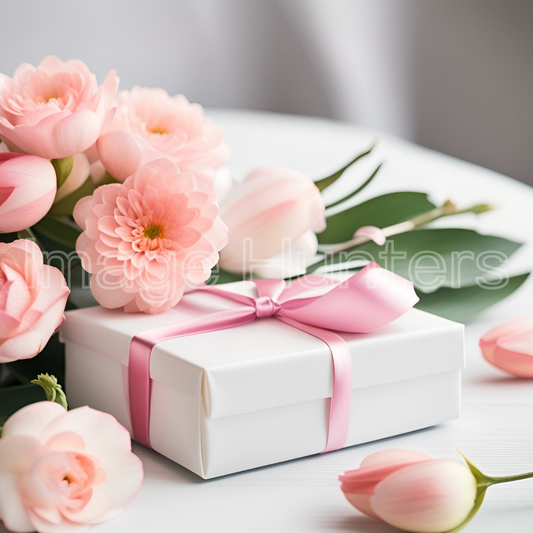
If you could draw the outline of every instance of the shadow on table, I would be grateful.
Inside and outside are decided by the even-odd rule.
[[[357,515],[352,517],[342,517],[336,520],[332,517],[331,521],[328,525],[328,531],[335,532],[367,533],[398,533],[399,530],[377,520],[361,515]]]
[[[359,450],[361,458],[375,450],[376,443],[385,444],[390,441],[390,447],[402,447],[398,444],[399,439],[405,438],[409,439],[416,435],[431,434],[446,425],[456,421],[452,421],[406,433],[333,451],[323,455],[319,454],[296,458],[281,462],[221,476],[206,480],[153,450],[132,441],[133,452],[142,460],[145,473],[144,484],[152,482],[158,484],[165,483],[188,484],[201,484],[205,485],[219,483],[246,483],[247,476],[255,476],[260,470],[265,474],[264,481],[268,482],[276,479],[277,474],[281,476],[285,481],[296,473],[293,484],[308,484],[309,480],[300,478],[298,466],[302,469],[302,463],[310,463],[309,469],[304,467],[304,471],[312,471],[311,463],[326,461],[328,457],[352,454],[354,450]],[[340,469],[332,478],[336,481],[336,476],[341,473]],[[412,447],[409,443],[406,447]]]
[[[526,378],[518,377],[510,375],[500,375],[502,376],[480,377],[479,379],[471,380],[471,383],[476,383],[492,385],[506,385],[504,386],[512,385],[518,387],[533,387],[533,380],[530,378]]]
[[[132,441],[132,450],[142,461],[145,473],[145,477],[144,484],[153,481],[159,484],[164,483],[193,484],[204,483],[205,481],[197,475],[158,453],[146,447]]]

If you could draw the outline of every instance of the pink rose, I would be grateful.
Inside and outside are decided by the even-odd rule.
[[[38,246],[30,240],[21,239],[8,244],[0,242],[0,363],[8,363],[16,360],[34,357],[43,349],[54,332],[63,323],[63,315],[69,291],[62,273],[56,268],[43,264],[43,256]]]
[[[174,163],[165,159],[158,159],[141,168],[122,184],[112,184],[99,187],[93,195],[80,200],[74,210],[74,218],[83,231],[76,244],[84,269],[91,273],[91,291],[101,305],[108,308],[124,307],[126,312],[139,312],[158,313],[169,309],[179,301],[186,287],[203,282],[209,278],[212,267],[218,262],[218,252],[227,242],[227,229],[219,217],[216,199],[207,185],[197,180],[192,172],[180,172]]]
[[[317,241],[315,233],[325,230],[325,207],[319,190],[309,177],[294,170],[274,166],[260,168],[253,171],[245,178],[244,182],[234,185],[221,201],[221,218],[227,224],[229,243],[221,252],[220,265],[223,269],[239,274],[252,271],[262,277],[288,277],[306,272],[305,268],[317,253]]]
[[[163,89],[135,87],[130,91],[121,91],[117,97],[117,112],[111,126],[110,130],[99,138],[97,144],[98,154],[103,165],[109,173],[122,182],[144,165],[155,159],[167,158],[177,164],[182,172],[188,170],[195,171],[196,178],[211,185],[215,178],[214,169],[225,163],[229,156],[226,145],[222,143],[222,131],[213,126],[210,120],[204,116],[203,108],[197,104],[190,104],[184,95],[170,96]]]
[[[56,175],[52,164],[47,160],[37,156],[12,153],[0,153],[0,233],[17,232],[32,226],[44,217],[52,206],[56,192]]]
[[[67,411],[56,403],[46,401],[29,405],[12,415],[5,424],[0,442],[0,518],[8,530],[19,532],[28,532],[36,530],[41,533],[81,533],[87,531],[91,525],[114,518],[133,499],[139,490],[143,477],[142,463],[131,451],[131,441],[128,431],[110,415],[85,407]]]
[[[481,338],[479,343],[484,357],[490,363],[496,367],[515,376],[527,378],[533,378],[533,316],[524,316],[526,317],[517,318],[499,325],[489,331]]]
[[[96,78],[80,60],[71,60],[64,63],[55,56],[47,56],[38,67],[25,63],[17,68],[12,79],[0,73],[0,137],[12,150],[24,152],[50,159],[69,157],[87,149],[96,142],[104,123],[111,121],[114,111],[110,109],[119,83],[115,71],[110,71],[102,85],[98,87]]]
[[[406,531],[424,533],[441,533],[452,529],[463,523],[474,507],[477,491],[477,481],[467,466],[457,461],[445,459],[434,459],[424,454],[414,451],[393,449],[380,451],[367,456],[362,462],[359,469],[347,472],[340,477],[342,484],[341,488],[348,501],[357,509],[367,515],[381,520],[393,526]]]

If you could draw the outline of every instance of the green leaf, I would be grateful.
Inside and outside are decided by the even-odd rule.
[[[74,163],[75,156],[63,158],[57,159],[52,159],[51,162],[55,170],[57,182],[57,189],[59,190],[66,180],[70,174],[72,170]]]
[[[331,175],[327,177],[319,179],[315,183],[319,190],[322,191],[331,185],[340,178],[345,171],[357,161],[371,153],[377,142],[377,139],[370,148],[366,151],[358,155],[352,160],[340,169]]]
[[[318,262],[311,266],[307,272],[313,271],[317,265],[344,265],[344,269],[354,268],[353,261],[376,262],[381,266],[411,280],[419,292],[432,293],[444,287],[455,289],[484,285],[484,292],[495,292],[493,296],[483,298],[499,300],[498,294],[505,294],[507,289],[501,285],[506,275],[504,270],[495,270],[519,248],[522,244],[499,237],[480,234],[472,230],[451,228],[442,229],[421,229],[396,235],[389,238],[384,246],[379,246],[371,241],[328,258],[326,262]]]
[[[90,175],[83,184],[69,195],[53,205],[49,212],[49,215],[56,216],[72,215],[76,203],[83,197],[93,194],[95,187],[94,183]]]
[[[443,287],[459,288],[476,284],[485,280],[488,272],[497,268],[519,248],[522,244],[499,237],[480,234],[472,230],[455,228],[444,228],[442,229],[420,229],[395,235],[389,238],[386,245],[382,246],[369,242],[356,247],[352,252],[340,255],[338,261],[343,258],[360,259],[366,258],[412,281],[419,290],[428,293]]]
[[[529,274],[524,274],[510,278],[506,286],[495,290],[480,287],[476,285],[465,287],[460,289],[442,288],[430,294],[426,294],[419,292],[420,300],[416,307],[422,310],[459,322],[465,323],[469,321],[478,314],[511,294],[519,288],[524,282],[528,278]]]
[[[81,232],[72,225],[54,217],[48,215],[31,228],[38,234],[40,234],[71,249],[75,249],[75,243]]]
[[[493,483],[493,481],[491,477],[485,475],[475,464],[470,461],[466,455],[462,453],[460,449],[457,446],[457,452],[462,456],[471,472],[475,478],[478,485],[489,485]]]
[[[350,199],[366,188],[373,180],[381,168],[384,163],[380,163],[368,179],[359,187],[354,191],[348,194],[348,195],[337,201],[327,205],[328,209],[329,208],[339,205],[344,202]]]
[[[238,275],[221,269],[217,266],[213,270],[211,275],[209,279],[207,280],[206,284],[213,285],[229,283],[243,280],[243,275]]]
[[[31,384],[25,385],[18,385],[10,387],[0,388],[0,425],[3,425],[9,416],[10,416],[21,408],[29,404],[46,400],[46,395],[42,389]]]
[[[317,235],[319,244],[329,244],[340,243],[350,240],[357,229],[363,226],[370,225],[382,228],[408,220],[418,215],[430,211],[436,207],[428,198],[427,194],[418,192],[395,192],[376,197],[338,213],[327,217],[327,227],[323,232]]]
[[[64,383],[65,379],[64,345],[59,342],[59,332],[52,336],[43,350],[38,355],[33,358],[15,361],[7,364],[7,366],[13,375],[17,377],[21,383],[28,384],[39,374],[47,372],[56,376],[60,383]]]

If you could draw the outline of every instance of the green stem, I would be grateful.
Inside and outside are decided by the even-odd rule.
[[[517,481],[525,479],[533,478],[533,472],[529,472],[527,473],[512,476],[494,477],[490,477],[490,484],[498,484],[510,482]]]
[[[474,505],[471,511],[465,520],[455,528],[445,532],[446,533],[458,533],[464,529],[472,520],[479,510],[483,502],[487,490],[491,485],[524,479],[533,477],[533,472],[523,474],[514,476],[496,477],[491,477],[486,475],[475,465],[457,448],[457,450],[465,460],[477,483],[477,492]]]
[[[412,219],[381,229],[387,238],[392,236],[411,231],[428,223],[443,217],[467,213],[472,213],[479,214],[494,208],[487,204],[479,204],[463,210],[458,210],[456,206],[450,201],[446,201],[443,205],[428,212],[412,218]],[[311,265],[307,268],[307,273],[313,272],[322,266],[326,265],[328,261],[341,252],[349,251],[357,247],[370,241],[371,239],[361,236],[340,244],[334,249],[325,254],[318,262]]]

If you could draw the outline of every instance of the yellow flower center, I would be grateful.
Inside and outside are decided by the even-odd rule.
[[[162,135],[167,133],[167,132],[164,127],[160,126],[155,126],[151,128],[147,128],[150,133]]]
[[[154,224],[150,224],[152,225],[149,225],[144,229],[143,236],[149,239],[153,240],[157,238],[163,238],[164,234],[162,229],[158,226]]]
[[[59,97],[59,95],[53,95],[49,96],[44,98],[44,99],[46,103],[50,103],[48,102],[53,99],[57,100]]]

